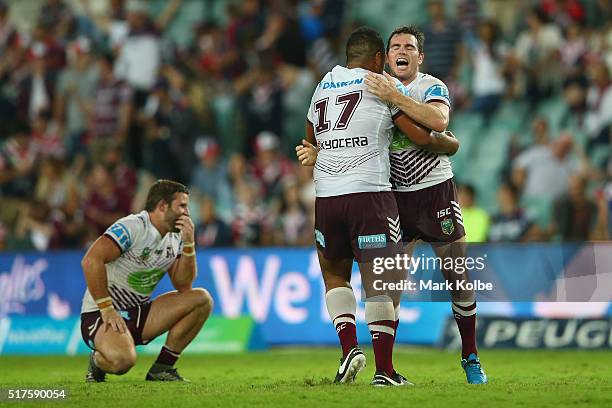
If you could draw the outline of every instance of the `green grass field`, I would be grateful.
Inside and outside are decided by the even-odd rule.
[[[429,407],[557,407],[569,406],[612,407],[612,351],[482,351],[480,356],[491,383],[484,386],[468,386],[458,361],[458,354],[434,349],[398,347],[395,359],[396,369],[416,383],[415,387],[374,389],[368,385],[374,371],[374,361],[371,349],[366,349],[368,365],[358,378],[357,383],[349,386],[339,386],[331,383],[338,361],[338,351],[331,349],[279,349],[267,352],[236,355],[183,356],[177,365],[179,371],[193,383],[150,383],[143,380],[153,356],[140,357],[136,367],[123,377],[111,376],[105,384],[87,384],[83,382],[88,357],[34,357],[0,356],[0,388],[66,388],[70,396],[66,401],[46,404],[53,406],[104,407],[108,408],[162,406],[178,408],[188,406],[251,406],[275,407],[280,406],[348,406],[352,407],[398,405],[422,408]],[[40,401],[9,404],[16,406],[44,406]]]

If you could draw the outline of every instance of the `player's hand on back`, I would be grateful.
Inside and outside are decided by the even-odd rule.
[[[106,332],[110,329],[122,334],[127,331],[127,327],[125,322],[121,316],[118,311],[113,308],[109,308],[101,312],[102,319],[104,323],[104,332]]]
[[[296,146],[296,156],[303,166],[315,166],[316,162],[318,151],[316,147],[306,140],[304,138],[301,145]]]
[[[384,74],[368,73],[365,77],[365,83],[368,87],[368,91],[385,101],[390,102],[392,101],[392,98],[400,92],[397,88],[396,83],[390,75],[385,72]]]

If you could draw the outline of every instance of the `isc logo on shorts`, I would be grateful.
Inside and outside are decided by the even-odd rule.
[[[373,235],[358,236],[358,245],[359,249],[364,249],[383,248],[387,246],[386,234],[375,234]]]

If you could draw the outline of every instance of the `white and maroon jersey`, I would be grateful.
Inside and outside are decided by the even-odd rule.
[[[390,178],[389,150],[393,127],[393,116],[399,113],[398,108],[382,101],[366,89],[364,78],[369,71],[361,68],[350,69],[336,65],[331,72],[327,73],[314,92],[307,117],[313,126],[319,151],[314,171],[315,188],[317,197],[337,196],[351,193],[391,191]]]
[[[182,252],[183,245],[180,233],[169,232],[162,237],[159,232],[151,222],[147,210],[120,219],[107,229],[104,235],[113,241],[121,251],[121,255],[115,260],[106,265],[108,288],[114,307],[119,310],[125,310],[149,301],[153,291],[166,272]],[[88,289],[84,295],[81,313],[99,310]]]
[[[399,129],[395,129],[390,149],[391,173],[391,181],[394,191],[414,191],[426,188],[443,182],[453,177],[451,162],[448,156],[429,152],[419,148],[410,141]],[[448,89],[442,81],[430,75],[422,73],[417,73],[417,77],[409,84],[400,88],[405,95],[409,96],[417,101],[426,103],[435,101],[445,103],[450,107],[450,102]]]

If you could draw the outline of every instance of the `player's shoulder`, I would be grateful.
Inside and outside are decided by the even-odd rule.
[[[116,221],[131,224],[129,225],[142,228],[146,228],[148,221],[148,212],[144,210],[140,212],[127,215],[124,217]]]
[[[440,84],[445,85],[443,81],[437,77],[427,73],[419,72],[417,78],[418,79],[420,83],[427,85],[436,84]]]
[[[364,84],[364,78],[368,70],[356,68],[351,69],[338,65],[336,65],[332,70],[327,73],[318,85],[317,89],[318,91],[325,90],[335,90],[345,88],[352,86]]]
[[[125,229],[130,235],[134,235],[143,231],[147,228],[148,224],[148,215],[147,211],[143,211],[135,214],[130,214],[119,219],[113,223],[109,229]]]
[[[120,248],[122,252],[124,252],[131,248],[142,236],[147,227],[148,212],[144,211],[142,212],[128,215],[117,220],[105,231],[104,235],[114,240]]]
[[[429,74],[425,73],[420,73],[419,72],[418,77],[419,84],[421,88],[427,90],[435,86],[441,86],[447,89],[447,87],[445,83],[440,79],[439,78]]]
[[[422,97],[425,101],[433,99],[441,99],[445,101],[450,101],[449,90],[445,83],[440,79],[432,75],[425,73],[419,73],[417,80],[419,81],[418,84],[419,89],[422,94]]]

